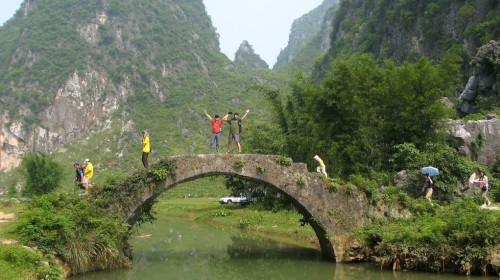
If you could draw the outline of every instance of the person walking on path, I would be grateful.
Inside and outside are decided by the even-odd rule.
[[[229,115],[229,113],[225,115],[222,119],[220,119],[218,114],[215,115],[215,118],[212,118],[205,110],[204,112],[209,119],[212,126],[212,131],[211,142],[209,148],[210,152],[211,150],[212,152],[214,143],[216,144],[216,152],[219,152],[220,148],[220,138],[222,129],[222,125]]]
[[[425,196],[426,198],[429,202],[432,207],[433,205],[432,201],[433,185],[433,181],[430,175],[428,174],[424,174],[425,181],[424,185],[422,189],[422,193],[426,188],[426,194]]]
[[[91,180],[94,174],[94,171],[93,166],[89,159],[85,159],[84,164],[84,171],[83,184],[86,191],[92,189],[92,184]]]
[[[232,142],[236,142],[238,146],[238,153],[242,152],[240,140],[241,127],[241,123],[247,116],[250,111],[248,108],[245,113],[241,119],[240,120],[239,115],[240,114],[236,113],[233,114],[233,118],[227,121],[228,122],[230,126],[230,130],[228,138],[228,149],[227,153],[231,153],[231,146]]]
[[[150,141],[149,134],[145,131],[143,131],[142,134],[142,161],[143,165],[147,170],[148,168],[148,156],[150,152]]]
[[[325,177],[329,177],[327,176],[326,167],[326,166],[321,158],[317,155],[315,155],[314,158],[318,163],[319,165],[316,170],[318,173],[322,173]]]
[[[483,171],[479,171],[479,175],[478,182],[481,189],[483,199],[483,203],[482,207],[486,207],[491,205],[491,201],[487,198],[487,194],[489,187],[488,178],[484,172]]]

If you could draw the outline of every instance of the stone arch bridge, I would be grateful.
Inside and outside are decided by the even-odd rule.
[[[368,202],[364,194],[342,188],[335,190],[328,186],[328,181],[320,173],[312,173],[307,170],[306,164],[302,163],[283,162],[283,157],[270,155],[238,154],[213,154],[201,155],[181,155],[169,157],[164,160],[172,161],[175,166],[175,171],[168,174],[167,178],[154,186],[145,187],[141,189],[134,195],[127,195],[127,206],[124,212],[126,222],[133,225],[140,219],[144,209],[150,209],[158,196],[179,184],[204,177],[216,175],[229,175],[259,182],[275,190],[291,200],[300,213],[307,219],[317,235],[321,249],[323,258],[339,262],[350,260],[347,239],[347,234],[364,225],[368,222]]]

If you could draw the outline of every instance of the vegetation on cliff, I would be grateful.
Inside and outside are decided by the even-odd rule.
[[[396,270],[446,272],[485,274],[490,260],[490,250],[497,245],[500,239],[500,211],[482,211],[477,208],[477,201],[470,199],[453,202],[450,206],[441,208],[431,206],[427,203],[414,204],[413,215],[409,220],[400,220],[387,223],[374,223],[358,231],[356,235],[366,243],[366,256],[377,263],[382,267],[390,267]]]

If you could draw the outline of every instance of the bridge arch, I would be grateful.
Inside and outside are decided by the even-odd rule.
[[[216,175],[227,175],[259,182],[277,191],[289,199],[303,216],[307,219],[315,232],[319,241],[323,258],[339,262],[348,260],[348,248],[344,248],[346,235],[366,223],[367,200],[364,195],[355,195],[342,190],[334,191],[320,174],[308,172],[306,164],[302,163],[283,162],[283,158],[279,156],[269,155],[237,154],[213,154],[201,155],[179,155],[166,158],[175,165],[175,171],[169,173],[165,181],[160,183],[155,187],[146,187],[140,190],[138,195],[128,196],[133,201],[128,201],[125,221],[132,225],[140,219],[144,209],[150,208],[158,196],[179,184],[204,177]]]

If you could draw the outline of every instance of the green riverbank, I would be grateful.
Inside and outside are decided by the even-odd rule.
[[[27,212],[18,220],[23,221],[19,236],[15,236],[11,231],[14,219],[4,219],[0,225],[0,271],[9,271],[9,277],[3,279],[38,279],[40,275],[57,275],[62,255],[70,264],[79,265],[67,270],[79,273],[90,271],[130,267],[130,260],[122,252],[130,232],[113,217],[111,212],[96,206],[105,201],[101,195],[87,201],[67,193],[58,193],[34,200],[30,207],[25,204],[2,205],[3,213],[16,215],[22,212]],[[482,211],[473,200],[456,201],[446,206],[432,207],[422,199],[409,201],[408,205],[413,211],[413,218],[384,223],[375,222],[357,233],[357,237],[365,242],[367,260],[374,261],[385,267],[399,265],[401,270],[452,272],[475,272],[479,274],[486,272],[490,246],[498,243],[500,218],[498,211]],[[158,198],[151,212],[156,219],[152,223],[179,221],[197,226],[206,225],[217,231],[240,233],[275,240],[292,246],[319,250],[317,238],[311,227],[300,223],[301,215],[294,211],[273,212],[261,210],[255,205],[241,206],[237,204],[219,205],[219,198],[228,195],[220,177],[195,180],[189,184],[175,187]],[[99,258],[111,259],[115,262],[109,267],[85,266],[88,262],[71,262],[76,257],[98,263]],[[142,229],[138,225],[133,232],[132,236],[147,235],[148,221]],[[91,243],[104,250],[90,251],[91,255],[81,258]],[[10,245],[17,239],[32,247],[38,247],[37,252],[19,245]],[[68,244],[77,250],[67,250]],[[42,257],[40,250],[49,253]]]
[[[177,219],[185,221],[191,221],[208,225],[218,230],[227,231],[243,231],[257,235],[259,235],[285,243],[311,248],[317,248],[319,251],[319,245],[315,234],[311,227],[307,225],[301,227],[300,220],[303,216],[294,211],[273,212],[255,209],[252,205],[242,206],[238,204],[222,205],[218,203],[218,198],[209,198],[205,197],[197,198],[175,198],[164,196],[154,205],[155,216],[159,220],[168,215],[170,219]]]

